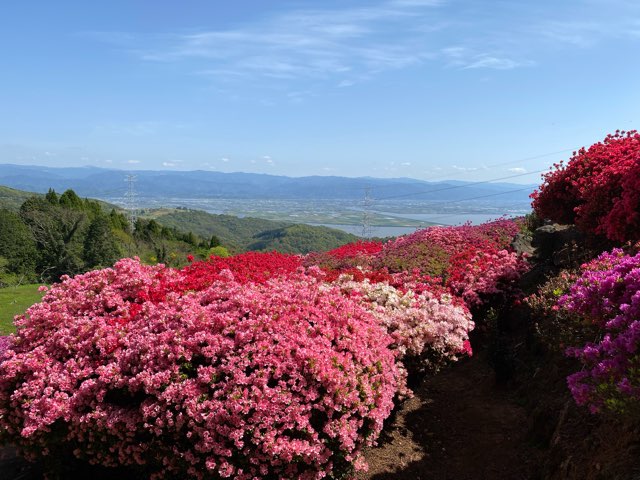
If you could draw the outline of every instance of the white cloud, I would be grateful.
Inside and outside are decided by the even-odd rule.
[[[138,160],[129,160],[125,163],[132,164],[137,164],[142,163]]]
[[[346,88],[355,85],[355,82],[351,80],[343,80],[338,83],[338,88]]]
[[[222,157],[221,160],[222,162],[227,163],[231,160],[230,159],[226,157]]]
[[[162,163],[162,166],[167,167],[175,167],[176,165],[176,163],[172,162],[168,162],[166,161]]]
[[[444,59],[448,66],[463,69],[481,69],[508,70],[523,67],[528,67],[536,65],[533,61],[523,58],[512,58],[499,53],[494,53],[478,52],[474,49],[458,45],[444,48],[440,50],[440,56]]]
[[[509,168],[508,171],[514,173],[527,173],[527,171],[525,168],[519,167],[512,167],[514,168]]]
[[[527,60],[517,60],[509,58],[492,56],[490,55],[481,54],[470,60],[466,65],[461,68],[466,69],[475,69],[484,68],[500,70],[509,70],[520,67],[529,66],[533,66],[534,62]]]
[[[399,164],[402,166],[411,166],[411,162],[403,162]]]
[[[478,170],[478,168],[476,167],[464,167],[456,165],[452,165],[452,168],[460,172],[473,172]]]
[[[386,0],[364,6],[333,9],[300,9],[264,17],[252,23],[225,30],[208,30],[187,34],[168,34],[131,38],[118,34],[112,39],[100,32],[94,38],[121,46],[123,41],[130,41],[130,51],[148,61],[176,62],[195,59],[202,63],[201,73],[219,80],[254,79],[258,76],[282,80],[311,78],[325,80],[351,73],[357,76],[404,68],[422,63],[431,56],[423,37],[428,28],[439,22],[432,17],[432,12],[445,2],[441,0]],[[348,86],[343,82],[337,81],[340,86]]]

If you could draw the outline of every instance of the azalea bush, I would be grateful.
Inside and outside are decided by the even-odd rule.
[[[237,280],[229,270],[221,271],[209,286],[185,291],[184,272],[124,259],[110,269],[90,272],[52,286],[43,299],[17,321],[18,331],[0,366],[0,430],[5,439],[17,443],[29,455],[55,455],[68,450],[92,463],[108,466],[138,466],[155,478],[336,478],[362,466],[361,448],[374,442],[393,406],[393,397],[405,388],[394,350],[388,347],[394,342],[374,313],[336,287],[303,272],[251,282]]]
[[[526,259],[511,250],[510,244],[514,236],[520,229],[519,223],[512,220],[501,220],[476,226],[466,225],[455,227],[431,227],[386,243],[377,258],[377,266],[396,272],[402,271],[417,272],[428,277],[441,277],[443,283],[452,293],[464,299],[470,307],[479,306],[492,297],[510,292],[521,274],[529,268]]]
[[[399,358],[411,369],[435,371],[447,361],[457,361],[460,357],[472,354],[469,338],[469,333],[474,327],[470,312],[462,302],[455,302],[450,295],[436,290],[418,293],[410,289],[403,291],[386,282],[354,281],[350,275],[342,275],[336,282],[344,293],[352,297],[358,298],[369,308],[393,339],[391,347],[399,352]]]
[[[51,286],[42,300],[15,321],[19,331],[10,340],[0,341],[0,430],[5,441],[15,442],[31,459],[41,455],[56,457],[68,451],[96,465],[137,467],[153,478],[245,479],[264,478],[342,478],[363,467],[362,447],[374,443],[395,402],[411,394],[406,385],[407,373],[430,371],[472,353],[468,332],[475,326],[468,308],[509,290],[527,263],[507,247],[519,227],[515,221],[501,221],[481,226],[436,227],[390,242],[359,242],[325,253],[302,256],[255,252],[224,258],[214,256],[179,269],[143,265],[135,259],[120,260],[113,268],[90,272]]]
[[[180,273],[181,277],[180,285],[182,290],[200,290],[208,287],[214,282],[226,277],[225,270],[233,273],[235,281],[242,283],[254,282],[263,283],[272,277],[286,276],[295,272],[302,266],[302,260],[300,256],[275,252],[266,253],[248,252],[230,257],[223,257],[211,256],[208,261],[195,262],[182,269]]]
[[[583,369],[568,378],[569,387],[577,403],[588,406],[591,411],[595,412],[607,409],[621,411],[637,407],[640,399],[640,254],[628,255],[618,248],[609,253],[604,253],[583,267],[583,273],[567,295],[560,298],[559,306],[581,316],[599,330],[600,337],[582,346],[569,348],[567,353],[581,361]]]
[[[347,244],[327,252],[313,252],[307,255],[304,260],[304,264],[309,266],[314,265],[329,270],[335,271],[352,269],[358,267],[367,268],[371,267],[371,263],[383,248],[382,242],[378,241],[358,241],[353,243]]]
[[[598,328],[578,314],[558,305],[558,300],[568,293],[579,277],[579,274],[571,270],[564,270],[550,278],[538,288],[536,292],[523,300],[530,309],[534,323],[536,339],[549,350],[563,353],[567,346],[586,342],[588,340],[592,340],[597,337]]]
[[[583,148],[576,152],[566,165],[562,162],[555,164],[553,170],[544,175],[544,182],[537,191],[532,194],[533,201],[532,205],[537,215],[560,223],[569,224],[574,223],[585,232],[602,235],[615,242],[640,241],[640,157],[640,134],[636,131],[617,131],[606,137],[603,142],[598,142],[587,149]]]

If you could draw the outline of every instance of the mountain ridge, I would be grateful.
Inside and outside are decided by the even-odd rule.
[[[404,177],[392,178],[325,176],[320,175],[295,177],[258,173],[236,172],[230,173],[200,170],[187,171],[171,170],[121,170],[90,166],[82,167],[53,167],[30,165],[0,164],[0,183],[12,188],[43,193],[52,188],[60,191],[70,187],[80,195],[101,198],[113,197],[125,193],[125,175],[137,175],[136,192],[141,197],[210,198],[303,199],[361,199],[368,189],[375,200],[398,197],[429,201],[459,201],[474,197],[495,196],[502,202],[526,202],[535,185],[448,180],[428,181]]]

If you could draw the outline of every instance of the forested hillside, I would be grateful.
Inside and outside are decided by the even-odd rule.
[[[0,285],[6,285],[36,281],[45,282],[55,281],[63,275],[72,275],[92,269],[112,265],[117,259],[127,256],[138,256],[146,262],[161,262],[176,265],[185,263],[187,254],[191,253],[207,256],[210,248],[220,246],[219,241],[210,239],[205,240],[192,233],[162,226],[153,220],[138,219],[133,228],[123,213],[113,208],[108,210],[103,202],[78,197],[72,189],[58,195],[53,189],[44,196],[28,196],[16,211],[5,208],[0,208]],[[19,193],[11,192],[14,203],[23,196]],[[2,206],[11,207],[12,203],[3,202]]]
[[[211,255],[224,256],[249,250],[270,251],[274,250],[286,253],[306,253],[312,251],[325,251],[356,240],[355,236],[333,229],[292,224],[252,218],[240,218],[227,215],[213,215],[205,212],[183,209],[145,211],[132,226],[122,210],[100,201],[80,198],[73,190],[67,190],[59,196],[52,188],[46,195],[36,195],[3,187],[0,191],[0,286],[35,281],[47,282],[56,280],[65,274],[73,275],[95,268],[109,266],[119,258],[137,256],[147,263],[163,263],[173,266],[185,265],[188,254],[204,260]]]
[[[182,230],[189,230],[205,238],[214,235],[219,238],[222,243],[233,251],[239,252],[246,251],[269,251],[274,250],[285,253],[307,253],[313,251],[326,251],[356,240],[356,236],[338,230],[325,227],[312,226],[247,217],[241,218],[229,215],[219,215],[197,210],[177,209],[169,210],[151,211],[147,213],[163,225]]]

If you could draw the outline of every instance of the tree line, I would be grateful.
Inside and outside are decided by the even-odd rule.
[[[33,196],[24,201],[17,213],[0,208],[0,286],[38,281],[46,283],[56,281],[63,275],[72,275],[112,265],[117,259],[130,256],[138,256],[144,261],[151,263],[159,262],[175,266],[185,263],[187,254],[193,254],[205,258],[211,254],[226,255],[226,250],[215,235],[208,239],[204,239],[195,234],[164,226],[152,219],[138,218],[132,226],[127,217],[115,208],[107,209],[98,201],[79,197],[71,188],[60,195],[51,188],[45,196]]]

